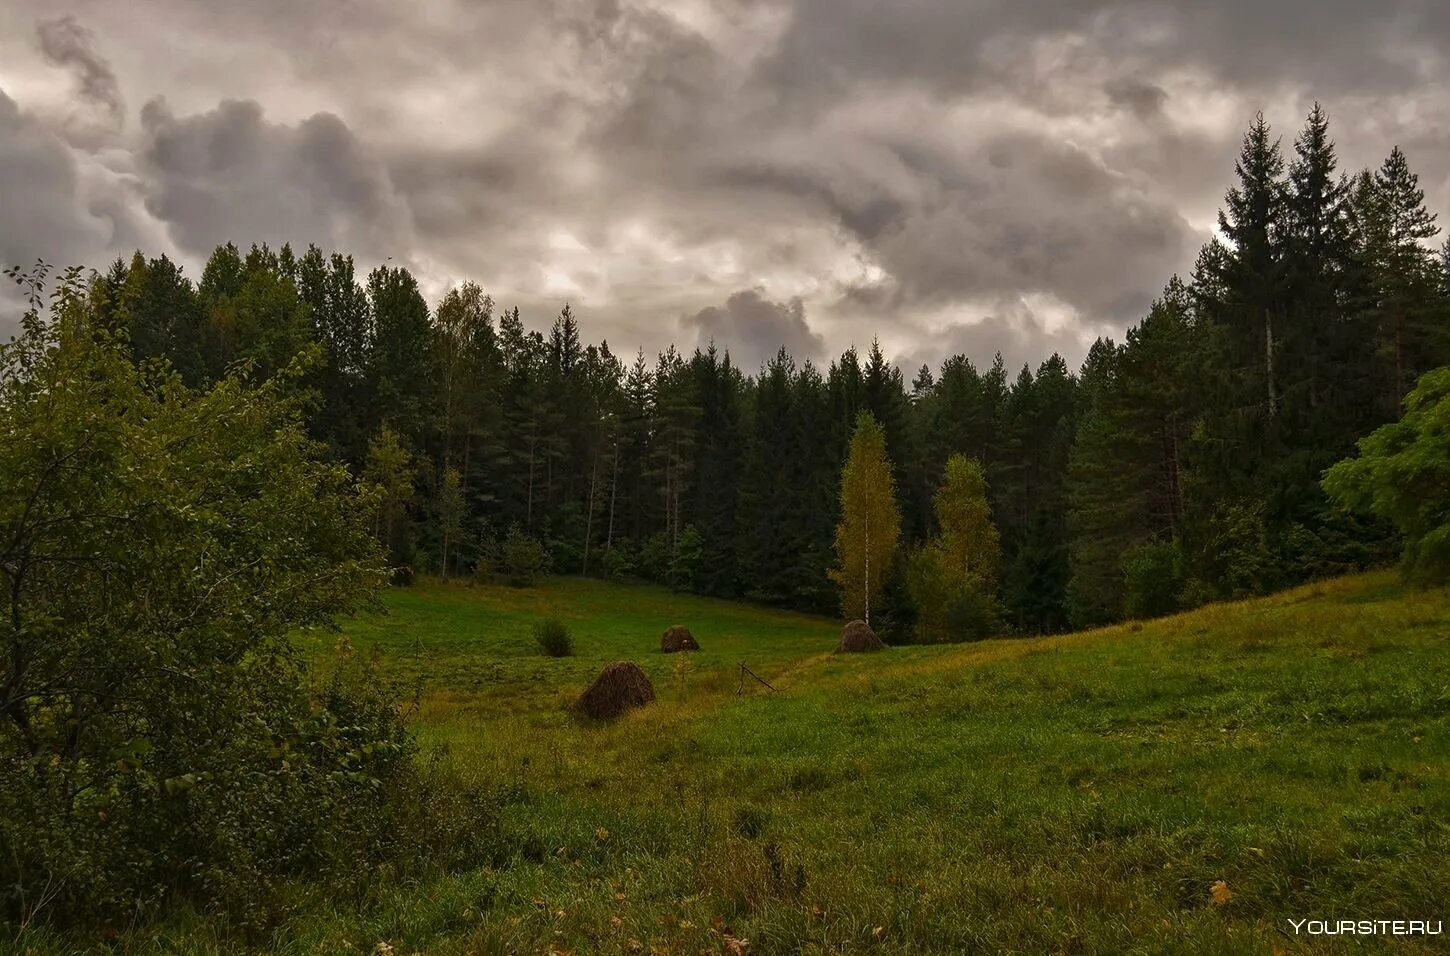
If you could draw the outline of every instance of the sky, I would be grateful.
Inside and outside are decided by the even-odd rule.
[[[6,0],[0,7],[0,262],[103,265],[137,248],[181,260],[193,277],[218,242],[316,245],[353,254],[364,271],[389,259],[412,269],[433,301],[452,284],[470,279],[541,329],[569,302],[589,340],[607,339],[617,354],[717,343],[750,372],[781,345],[817,362],[875,339],[907,370],[963,351],[981,366],[1000,350],[1012,368],[1059,351],[1075,366],[1097,335],[1121,335],[1210,237],[1244,129],[1261,110],[1288,147],[1316,99],[1327,108],[1344,170],[1379,164],[1396,143],[1406,150],[1434,212],[1450,212],[1450,4],[1440,0],[1152,0],[340,0],[217,2],[210,0]],[[0,308],[0,331],[16,315]]]

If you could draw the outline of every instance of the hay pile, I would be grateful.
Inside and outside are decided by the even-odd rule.
[[[577,711],[592,719],[601,720],[613,719],[633,708],[641,706],[656,700],[651,682],[639,666],[629,660],[607,664],[596,680],[580,697],[574,706]]]
[[[864,621],[856,620],[848,623],[843,629],[840,641],[836,649],[837,653],[855,653],[876,651],[883,649],[884,644],[871,628]]]
[[[674,625],[667,629],[662,636],[661,643],[661,652],[666,653],[699,650],[699,645],[689,630],[681,625]]]

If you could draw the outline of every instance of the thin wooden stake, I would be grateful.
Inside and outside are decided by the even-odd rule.
[[[740,675],[739,684],[737,688],[737,697],[743,694],[744,681],[747,674],[773,692],[777,690],[773,686],[754,672],[742,661],[739,666],[740,668]]]

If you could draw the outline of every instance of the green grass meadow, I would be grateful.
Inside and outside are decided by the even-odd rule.
[[[343,903],[305,912],[263,946],[284,953],[1196,953],[1342,952],[1386,948],[1429,953],[1446,939],[1353,941],[1292,935],[1287,919],[1444,919],[1450,916],[1450,592],[1405,590],[1387,573],[1322,583],[1262,599],[1074,635],[834,656],[837,622],[633,586],[560,578],[526,590],[428,582],[385,594],[386,610],[341,623],[354,649],[378,655],[382,672],[422,681],[415,726],[426,748],[445,747],[466,776],[506,788],[495,825],[507,850],[492,867],[389,890],[362,912]],[[566,708],[605,662],[634,659],[653,679],[658,701],[609,725],[580,722]],[[124,949],[182,953],[223,951],[199,917],[117,945]],[[560,616],[574,632],[576,657],[552,660],[534,646],[531,628],[544,615]],[[659,654],[659,634],[672,623],[689,625],[704,649],[688,655]],[[318,632],[300,638],[320,658],[332,653],[338,635]],[[741,660],[778,690],[748,680],[738,695]]]

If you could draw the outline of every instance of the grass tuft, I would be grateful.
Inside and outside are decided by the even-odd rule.
[[[535,623],[533,632],[535,641],[547,656],[558,658],[569,657],[574,654],[574,643],[569,628],[557,618],[551,617]]]

